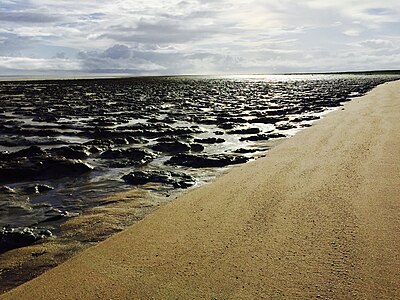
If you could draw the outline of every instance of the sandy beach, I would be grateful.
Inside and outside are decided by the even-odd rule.
[[[273,149],[263,158],[235,168],[212,183],[194,190],[167,204],[126,230],[87,250],[63,264],[3,295],[1,299],[272,299],[400,299],[400,190],[400,81],[380,85],[365,96],[354,100]]]

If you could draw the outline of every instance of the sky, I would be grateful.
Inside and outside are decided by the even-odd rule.
[[[103,74],[156,75],[201,74],[259,74],[297,72],[315,72],[400,69],[400,0],[394,0],[223,0],[122,0],[0,0],[0,75],[99,75]]]

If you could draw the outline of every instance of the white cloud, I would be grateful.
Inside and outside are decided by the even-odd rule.
[[[344,31],[343,34],[346,34],[344,35],[355,37],[360,35],[360,30],[354,29],[348,29]]]
[[[288,0],[238,0],[234,1],[220,0],[168,0],[164,1],[146,0],[127,1],[123,0],[82,0],[78,2],[67,0],[2,0],[0,15],[2,26],[0,30],[0,63],[3,68],[9,68],[12,62],[20,72],[31,69],[46,72],[61,70],[120,72],[186,73],[257,72],[316,70],[320,71],[347,68],[362,68],[362,63],[368,63],[369,68],[382,68],[388,64],[380,58],[386,50],[386,61],[399,62],[395,51],[399,45],[392,40],[400,34],[400,6],[397,0],[339,0],[331,1],[309,0],[300,1]],[[358,52],[362,47],[363,51],[358,56],[344,55]],[[70,59],[64,59],[58,53],[65,53]],[[72,57],[79,51],[82,57]]]
[[[374,39],[370,40],[366,40],[359,43],[362,46],[364,46],[368,48],[377,49],[391,49],[393,48],[395,44],[392,41],[380,39]]]
[[[21,57],[12,57],[2,56],[0,59],[0,69],[20,70],[51,71],[67,70],[69,71],[73,70],[77,71],[81,70],[81,65],[79,61],[73,60],[52,58],[50,59],[44,59]]]

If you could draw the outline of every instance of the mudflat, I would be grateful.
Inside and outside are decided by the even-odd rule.
[[[396,299],[400,298],[400,116],[400,80],[378,86],[365,96],[356,99],[271,150],[266,157],[235,168],[212,183],[194,190],[167,204],[126,230],[87,250],[61,265],[1,296],[1,299],[239,299],[313,299]]]

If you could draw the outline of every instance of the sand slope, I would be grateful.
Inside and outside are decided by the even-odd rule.
[[[0,297],[4,299],[129,299],[215,299],[296,299],[326,298],[333,299],[400,299],[400,82],[392,82],[378,87],[368,94],[347,104],[344,109],[333,112],[310,128],[274,148],[266,157],[236,168],[213,183],[197,189],[166,205],[137,224],[90,249],[56,268]]]

